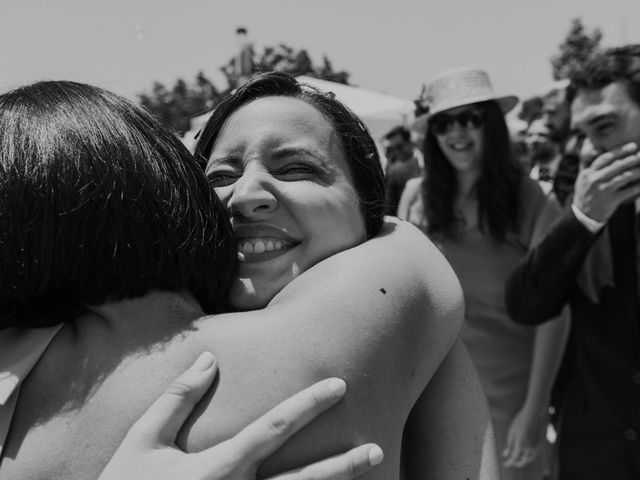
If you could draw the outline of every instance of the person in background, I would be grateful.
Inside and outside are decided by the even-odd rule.
[[[461,281],[465,299],[466,311],[461,337],[478,369],[488,400],[496,434],[497,449],[503,456],[501,475],[503,479],[540,479],[547,469],[540,452],[545,443],[550,389],[562,354],[568,323],[566,319],[545,327],[534,329],[515,325],[509,317],[504,300],[505,279],[546,230],[558,213],[558,207],[522,170],[514,157],[504,115],[518,103],[516,97],[495,95],[486,72],[473,68],[462,68],[442,73],[426,87],[431,103],[424,149],[425,161],[425,178],[408,181],[400,203],[399,215],[423,229],[442,251]]]
[[[560,144],[554,139],[548,126],[542,119],[536,119],[531,123],[526,132],[525,143],[528,156],[530,159],[532,167],[529,173],[530,177],[538,183],[546,194],[552,193],[553,184],[558,165],[561,159]]]
[[[411,133],[406,127],[398,126],[387,133],[384,137],[384,141],[385,155],[388,161],[385,178],[386,206],[386,213],[390,215],[396,215],[400,197],[407,181],[412,178],[418,177],[422,174],[423,164],[423,160],[421,154],[415,147],[411,137]]]
[[[640,244],[638,212],[640,188],[640,44],[606,50],[572,73],[568,94],[573,128],[581,132],[587,139],[581,152],[579,172],[563,213],[552,229],[519,264],[507,281],[506,296],[507,307],[514,320],[520,324],[539,325],[554,318],[567,302],[571,309],[575,351],[574,366],[560,418],[558,445],[560,480],[614,478],[623,480],[640,478],[640,308]]]

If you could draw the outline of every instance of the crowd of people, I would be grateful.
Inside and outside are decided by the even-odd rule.
[[[126,479],[131,478],[288,479],[415,478],[533,480],[634,479],[640,476],[640,45],[628,45],[601,52],[542,94],[543,108],[520,133],[520,149],[504,117],[518,105],[517,96],[496,94],[488,74],[480,68],[457,68],[439,74],[426,85],[424,112],[413,128],[398,126],[384,135],[385,163],[365,125],[332,95],[305,85],[285,73],[259,73],[221,101],[200,133],[192,155],[172,133],[140,107],[103,89],[68,81],[38,82],[0,95],[0,416],[0,479]]]

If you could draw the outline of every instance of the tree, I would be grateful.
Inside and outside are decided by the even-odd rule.
[[[205,77],[204,73],[200,71],[196,76],[195,81],[190,84],[179,78],[170,92],[162,83],[154,82],[151,92],[138,95],[138,100],[141,105],[156,116],[165,124],[181,135],[190,129],[190,118],[213,108],[220,97],[220,93],[211,81]]]
[[[557,80],[568,78],[570,72],[581,65],[599,51],[602,34],[600,28],[595,28],[589,32],[582,23],[581,18],[573,18],[571,24],[569,31],[565,39],[559,46],[558,53],[551,58],[552,74],[554,79]]]
[[[316,67],[306,49],[296,49],[283,43],[273,46],[266,46],[261,52],[257,52],[252,47],[253,62],[252,73],[268,71],[277,71],[289,73],[293,75],[303,75],[333,81],[339,83],[348,84],[349,73],[343,70],[335,71],[328,57],[324,55],[322,65]],[[234,71],[235,57],[232,57],[221,69],[227,80],[230,90],[237,87],[237,76]]]
[[[189,130],[191,118],[214,108],[222,95],[235,88],[247,72],[238,76],[237,69],[238,54],[220,68],[227,80],[226,89],[220,90],[200,71],[196,76],[194,81],[190,83],[181,78],[178,79],[171,90],[158,82],[154,82],[150,93],[137,94],[139,103],[177,133],[182,134]],[[289,73],[293,75],[305,75],[341,83],[348,84],[349,75],[345,70],[335,71],[329,58],[324,55],[322,65],[316,67],[306,49],[296,49],[282,43],[275,46],[268,46],[258,53],[248,44],[242,55],[249,55],[250,59],[244,63],[249,65],[250,73],[275,70]]]

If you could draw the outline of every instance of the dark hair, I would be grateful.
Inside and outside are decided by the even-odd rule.
[[[503,112],[495,101],[479,103],[473,105],[484,110],[484,149],[481,160],[481,172],[475,188],[478,200],[478,214],[480,230],[488,234],[495,240],[500,242],[504,241],[508,232],[518,231],[521,207],[519,196],[523,172],[514,156]],[[425,161],[425,179],[423,183],[423,195],[429,233],[439,233],[455,238],[463,220],[456,215],[454,206],[459,189],[455,170],[442,151],[433,132],[428,128],[424,143]]]
[[[410,131],[406,128],[402,126],[397,126],[392,129],[387,133],[385,134],[384,138],[388,140],[397,136],[402,136],[403,141],[407,142],[411,140],[411,135]]]
[[[0,329],[12,326],[39,327],[74,320],[85,306],[141,296],[154,289],[168,291],[190,290],[208,313],[216,311],[222,303],[233,273],[234,248],[231,230],[224,209],[210,188],[199,165],[176,137],[144,110],[127,100],[104,90],[76,82],[50,81],[22,87],[0,96],[0,293]]]
[[[329,93],[324,93],[313,87],[298,83],[296,79],[288,74],[277,72],[270,72],[257,75],[226,97],[219,103],[200,134],[195,150],[195,155],[205,168],[221,129],[229,117],[241,107],[256,99],[272,96],[281,96],[294,98],[303,101],[317,109],[332,125],[338,137],[353,177],[354,186],[359,196],[368,238],[374,236],[382,226],[384,211],[384,194],[383,173],[378,153],[373,140],[367,129],[357,116]]]
[[[620,82],[626,85],[630,97],[636,104],[640,106],[640,44],[636,44],[608,49],[601,53],[597,54],[582,65],[569,73],[570,85],[567,92],[567,99],[571,104],[579,90],[594,90],[603,88],[611,83]]]

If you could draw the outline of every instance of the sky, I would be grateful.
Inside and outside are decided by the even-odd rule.
[[[423,84],[441,71],[464,65],[481,67],[488,71],[498,92],[526,97],[537,93],[551,81],[550,59],[567,33],[572,18],[579,17],[588,28],[601,28],[605,46],[640,42],[640,0],[628,0],[261,0],[0,0],[0,91],[42,79],[67,79],[98,85],[133,99],[140,93],[149,91],[155,80],[171,86],[180,76],[191,82],[201,69],[220,89],[227,86],[219,70],[236,52],[235,27],[244,26],[257,49],[283,42],[295,48],[306,48],[316,64],[327,54],[336,69],[350,71],[353,84],[411,100],[417,97]]]

